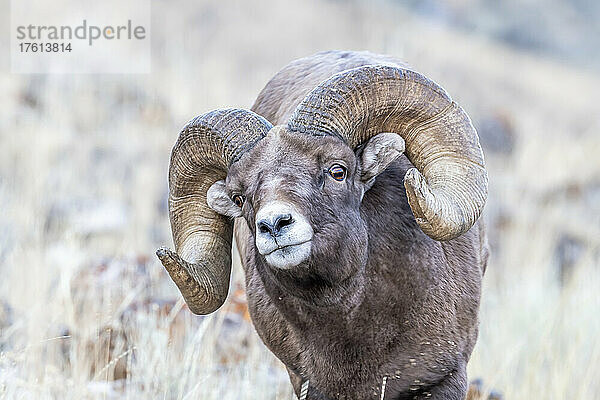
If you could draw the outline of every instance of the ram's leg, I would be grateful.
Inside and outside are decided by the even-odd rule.
[[[330,400],[330,398],[320,392],[315,388],[309,385],[308,386],[306,394],[303,395],[303,386],[307,383],[295,373],[286,367],[291,382],[295,393],[298,399],[303,400]]]
[[[294,392],[297,396],[299,396],[301,388],[302,383],[302,379],[295,373],[288,368],[286,366],[286,369],[290,378],[290,381],[292,385]]]
[[[447,375],[447,377],[436,385],[414,397],[414,399],[423,400],[465,400],[467,393],[467,379],[465,366],[462,366]]]

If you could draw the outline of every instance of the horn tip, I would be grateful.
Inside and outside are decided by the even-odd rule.
[[[160,247],[160,248],[156,250],[156,255],[163,265],[167,265],[165,264],[176,260],[175,254],[172,251],[165,247]]]

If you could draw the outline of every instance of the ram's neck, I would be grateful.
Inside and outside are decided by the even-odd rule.
[[[365,265],[355,266],[353,273],[341,281],[332,284],[322,277],[316,275],[300,276],[288,273],[282,274],[276,274],[261,260],[256,260],[256,269],[261,278],[266,294],[281,314],[291,325],[300,330],[324,324],[340,325],[340,328],[348,327],[364,299],[365,287]]]

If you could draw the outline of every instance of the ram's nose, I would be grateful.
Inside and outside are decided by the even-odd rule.
[[[256,223],[258,232],[265,234],[268,233],[273,237],[278,236],[283,228],[290,225],[294,224],[294,219],[290,213],[280,214],[273,213],[266,216],[260,220]]]
[[[256,226],[255,242],[257,250],[271,267],[285,269],[299,265],[310,257],[312,249],[313,230],[307,218],[291,203],[279,201],[271,201],[259,208],[256,214]]]

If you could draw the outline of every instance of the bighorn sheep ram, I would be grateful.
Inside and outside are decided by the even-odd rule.
[[[171,154],[169,177],[169,211],[176,252],[162,248],[156,253],[180,290],[192,312],[203,315],[217,310],[226,299],[230,277],[233,230],[244,268],[249,310],[256,330],[267,347],[286,365],[294,390],[301,399],[464,399],[467,389],[466,366],[477,338],[481,281],[486,267],[487,251],[484,229],[478,220],[487,197],[487,175],[478,136],[467,115],[439,85],[392,58],[369,53],[331,51],[294,61],[274,76],[260,94],[251,110],[221,109],[196,117],[183,128]]]

